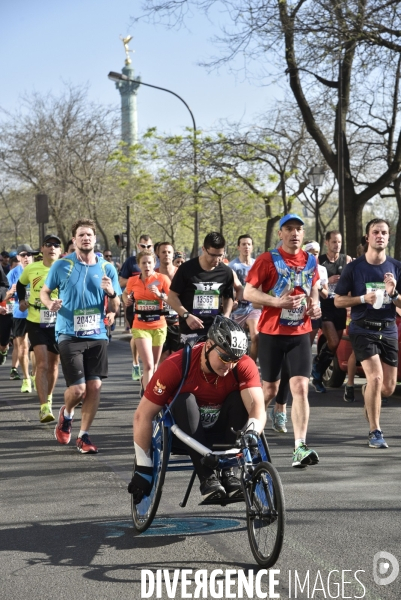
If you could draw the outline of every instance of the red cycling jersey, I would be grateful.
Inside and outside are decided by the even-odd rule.
[[[200,366],[201,354],[205,341],[194,346],[192,350],[190,370],[180,392],[188,392],[193,393],[199,406],[221,405],[230,392],[237,390],[241,390],[253,387],[260,387],[261,383],[257,366],[249,356],[243,356],[236,366],[237,378],[231,370],[226,376],[216,378],[216,375],[202,372]],[[169,357],[160,365],[147,386],[144,395],[150,401],[161,406],[170,403],[182,379],[182,372],[183,350],[180,350]]]

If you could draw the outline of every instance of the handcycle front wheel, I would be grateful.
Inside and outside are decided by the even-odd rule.
[[[144,496],[140,503],[136,504],[131,496],[131,510],[134,527],[137,531],[141,533],[148,529],[152,522],[156,514],[160,501],[169,458],[170,449],[169,438],[169,429],[164,426],[162,422],[155,422],[152,440],[153,478],[152,485],[152,489],[149,496]]]
[[[278,472],[271,463],[264,462],[257,464],[245,491],[249,495],[250,506],[247,505],[247,522],[248,536],[252,553],[257,563],[264,568],[269,568],[275,564],[280,554],[283,542],[285,521],[285,508],[283,488]]]

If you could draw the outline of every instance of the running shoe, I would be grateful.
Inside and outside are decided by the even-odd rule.
[[[78,437],[76,440],[76,445],[78,452],[83,453],[98,453],[98,449],[91,441],[88,434],[86,433],[81,436],[83,437]]]
[[[314,387],[316,392],[321,393],[326,393],[326,389],[321,379],[312,378],[312,384]]]
[[[383,432],[379,430],[375,430],[371,432],[369,432],[368,442],[368,446],[371,448],[379,449],[384,448],[388,448],[388,444],[385,441],[383,437]]]
[[[39,417],[41,423],[43,423],[50,422],[55,420],[55,418],[52,412],[51,405],[48,403],[46,403],[40,406]]]
[[[3,366],[5,364],[7,357],[8,350],[4,351],[5,352],[0,351],[0,366]]]
[[[11,368],[10,375],[9,379],[12,380],[21,380],[21,378],[19,374],[17,369],[15,368]]]
[[[354,387],[355,386],[350,386],[346,385],[345,388],[344,395],[343,397],[345,402],[350,403],[355,402]]]
[[[61,444],[69,444],[71,437],[71,431],[72,423],[73,419],[68,419],[64,417],[65,405],[60,408],[58,420],[54,433],[56,440]]]
[[[32,385],[35,391],[37,391],[36,384],[36,376],[32,374],[31,373],[30,377]]]
[[[280,433],[287,433],[286,423],[287,421],[287,417],[286,413],[282,412],[274,412],[274,408],[273,406],[270,412],[270,418],[272,421],[272,429],[277,432]]]
[[[214,473],[209,478],[205,479],[201,482],[200,491],[202,496],[202,500],[206,500],[222,498],[226,497],[226,492],[223,486],[218,479]]]
[[[239,479],[235,476],[232,467],[231,469],[227,469],[222,472],[221,481],[222,486],[223,486],[227,496],[230,498],[235,498],[242,497],[243,493],[241,483]]]
[[[21,392],[24,393],[31,393],[32,391],[32,386],[30,378],[28,379],[23,379],[23,382],[21,388]]]
[[[141,378],[141,372],[139,364],[137,365],[133,365],[132,370],[132,380],[135,381],[139,381]]]
[[[305,443],[302,443],[294,450],[293,455],[292,467],[299,468],[303,468],[310,465],[314,465],[318,463],[319,459],[318,455],[315,450],[309,448]]]

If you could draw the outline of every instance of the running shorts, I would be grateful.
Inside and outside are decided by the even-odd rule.
[[[79,338],[69,338],[71,339],[59,341],[59,346],[60,356],[63,373],[67,386],[77,385],[86,381],[93,379],[102,379],[108,377],[108,364],[107,347],[108,341],[103,339],[90,339],[82,340]]]
[[[312,356],[309,332],[301,335],[273,335],[260,332],[259,337],[258,355],[262,378],[263,381],[270,382],[278,381],[281,377],[281,371],[285,358],[289,373],[289,378],[296,376],[310,377],[312,365]]]

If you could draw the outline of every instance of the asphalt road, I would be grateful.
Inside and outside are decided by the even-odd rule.
[[[165,583],[147,597],[148,586],[141,590],[141,574],[146,569],[154,572],[167,569],[172,579],[174,570],[189,569],[188,579],[194,579],[197,571],[205,570],[210,578],[204,597],[238,597],[237,571],[243,571],[248,579],[258,571],[248,544],[244,505],[234,504],[224,507],[199,506],[200,497],[196,483],[186,509],[179,508],[189,476],[187,472],[168,472],[158,515],[152,528],[143,535],[135,535],[130,516],[130,499],[126,489],[132,465],[132,413],[139,399],[139,384],[131,382],[129,345],[123,338],[113,340],[110,346],[110,377],[104,382],[101,405],[90,434],[100,451],[98,455],[82,456],[75,449],[74,436],[79,430],[79,408],[73,426],[73,440],[69,446],[58,445],[53,436],[54,424],[39,424],[36,394],[20,394],[20,382],[8,380],[10,361],[0,368],[1,451],[0,600],[128,599],[169,597]],[[378,585],[373,578],[373,560],[377,552],[389,552],[401,563],[400,525],[401,409],[400,397],[394,396],[382,410],[382,427],[390,447],[386,450],[370,450],[367,445],[368,426],[363,417],[361,394],[357,392],[358,402],[347,404],[342,400],[342,390],[330,390],[323,396],[310,390],[311,412],[308,443],[319,452],[320,464],[300,471],[291,467],[293,441],[291,424],[287,435],[280,435],[266,429],[274,463],[278,469],[284,485],[287,520],[283,550],[275,568],[276,587],[263,574],[261,586],[243,597],[268,597],[275,592],[281,598],[366,598],[372,600],[398,600],[401,595],[401,575],[388,585]],[[380,560],[376,571],[382,579],[395,571],[389,557]],[[195,584],[190,581],[186,590],[179,581],[174,597],[195,597]],[[61,375],[53,399],[57,412],[62,403],[63,380]],[[234,582],[231,587],[213,579],[219,569]]]

